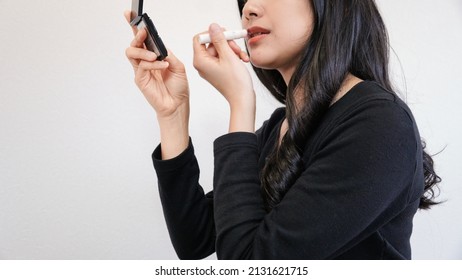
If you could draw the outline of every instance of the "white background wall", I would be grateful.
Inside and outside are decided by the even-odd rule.
[[[87,1],[65,0],[31,1],[0,0],[0,259],[176,259],[170,242],[161,210],[155,176],[150,157],[159,140],[155,115],[134,84],[132,70],[123,53],[133,37],[122,15],[132,2],[107,0]],[[431,153],[445,150],[435,157],[437,170],[443,178],[441,198],[449,201],[429,211],[416,214],[412,244],[415,259],[462,259],[462,215],[460,158],[462,83],[462,0],[433,1],[395,0],[378,0],[389,30],[392,46],[400,61],[394,57],[393,70],[396,84],[407,97]],[[212,143],[215,138],[225,133],[227,128],[227,106],[223,98],[198,76],[192,66],[191,37],[206,29],[209,23],[217,22],[231,29],[240,27],[235,0],[145,1],[145,10],[154,20],[165,42],[186,65],[191,85],[191,132],[202,170],[201,182],[206,190],[210,190],[212,183]],[[258,126],[277,105],[258,84]]]

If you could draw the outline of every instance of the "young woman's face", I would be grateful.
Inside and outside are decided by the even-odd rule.
[[[249,30],[249,35],[246,41],[252,64],[257,67],[265,69],[274,69],[279,70],[286,80],[286,74],[291,75],[295,69],[302,51],[311,34],[314,20],[313,10],[309,0],[246,0],[243,8],[242,15],[242,27]]]

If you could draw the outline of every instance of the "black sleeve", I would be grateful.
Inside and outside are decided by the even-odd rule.
[[[280,203],[269,213],[265,212],[260,190],[257,141],[255,135],[248,133],[234,133],[223,136],[215,141],[215,174],[214,178],[215,214],[215,223],[217,234],[216,247],[218,259],[324,259],[335,258],[381,227],[404,209],[411,199],[409,194],[416,165],[416,142],[413,122],[402,108],[391,102],[370,103],[366,108],[332,127],[302,173]]]
[[[213,203],[213,191],[204,195],[203,189],[199,184],[199,176],[200,172],[191,139],[188,148],[180,155],[174,159],[166,160],[161,160],[161,146],[159,145],[155,150],[152,157],[158,180],[158,186],[164,214],[169,232],[170,237],[177,254],[180,259],[197,259],[204,258],[215,252],[215,241],[216,237],[214,220]],[[267,136],[267,132],[268,121],[253,135],[262,141]],[[276,121],[284,111],[283,109],[277,109],[270,119],[271,124]]]
[[[180,155],[174,159],[166,160],[161,160],[161,144],[157,147],[152,156],[155,169],[157,174],[160,197],[165,217],[171,240],[177,254],[180,259],[199,259],[204,258],[215,252],[215,231],[213,215],[213,196],[211,192],[205,195],[203,189],[199,184],[199,169],[191,139],[188,148]]]

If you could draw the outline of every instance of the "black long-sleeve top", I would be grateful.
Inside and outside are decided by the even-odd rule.
[[[216,139],[214,143],[215,166],[213,191],[205,194],[199,183],[199,169],[192,144],[177,158],[161,161],[161,145],[153,153],[154,166],[158,176],[158,184],[165,217],[172,242],[179,258],[186,259],[204,258],[216,251],[218,259],[411,259],[410,240],[413,216],[416,212],[423,189],[422,147],[416,123],[409,109],[395,94],[388,92],[375,83],[366,81],[358,84],[331,107],[310,139],[303,153],[303,171],[279,204],[268,213],[264,208],[259,175],[265,163],[265,159],[277,140],[278,132],[285,115],[284,108],[277,109],[256,133],[231,133]]]

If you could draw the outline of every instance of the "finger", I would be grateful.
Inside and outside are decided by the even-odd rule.
[[[124,12],[124,16],[126,20],[130,25],[131,22],[131,13],[133,13],[129,10],[127,10]],[[136,35],[138,31],[139,30],[135,27],[137,26],[131,26],[132,31],[134,35]]]
[[[130,45],[131,47],[144,48],[144,42],[147,36],[147,33],[145,29],[143,27],[142,29],[138,31],[138,32],[133,40]]]
[[[211,39],[211,43],[213,44],[217,51],[220,56],[228,56],[233,53],[232,49],[230,48],[229,44],[224,35],[221,27],[218,24],[212,23],[209,28],[209,32]]]
[[[183,63],[178,59],[170,49],[168,49],[168,55],[163,61],[168,63],[169,67],[169,68],[172,72],[179,73],[183,73],[185,72],[185,68]]]
[[[201,44],[199,38],[201,34],[204,34],[208,32],[201,32],[203,33],[196,34],[193,39],[193,49],[194,53],[200,53],[203,55],[207,55],[207,49],[206,51],[207,46],[205,44]]]
[[[210,55],[205,44],[201,44],[199,38],[200,33],[193,38],[193,53],[194,51],[193,60],[193,64],[194,68],[198,70],[203,68],[205,61],[216,60],[218,60],[217,56],[210,56]],[[209,47],[214,45],[209,44]]]
[[[154,61],[157,59],[157,55],[153,52],[149,51],[148,50],[135,47],[130,47],[126,49],[126,54],[127,58],[135,60]]]
[[[208,34],[208,31],[207,31],[197,34],[193,39],[194,61],[194,63],[198,62],[198,58],[200,57],[205,58],[203,57],[214,59],[218,59],[218,52],[217,52],[215,47],[212,43],[206,44],[201,44],[199,39],[201,34]],[[225,28],[221,28],[222,31],[225,31]]]
[[[228,42],[230,46],[233,51],[241,60],[245,62],[249,62],[250,60],[250,58],[247,52],[242,50],[240,46],[234,41],[230,41]]]
[[[246,62],[250,62],[250,58],[247,52],[243,51],[242,51],[239,56],[242,61]]]
[[[218,51],[217,53],[216,49],[213,44],[210,44],[206,49],[208,54],[211,56],[216,57],[218,57]]]
[[[141,61],[139,64],[139,68],[145,70],[163,70],[169,67],[169,63],[165,61],[156,61],[152,62],[148,61]]]
[[[242,51],[240,46],[234,41],[228,41],[228,43],[231,48],[235,54],[239,55]]]

